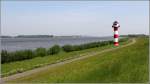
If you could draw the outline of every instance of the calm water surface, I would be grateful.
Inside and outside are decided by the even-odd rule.
[[[1,41],[1,47],[3,50],[12,51],[20,50],[29,49],[35,49],[39,47],[41,47],[48,48],[56,44],[60,45],[61,46],[68,44],[74,45],[79,44],[87,43],[91,42],[104,41],[109,40],[113,40],[113,37],[57,37],[53,38],[2,38]]]

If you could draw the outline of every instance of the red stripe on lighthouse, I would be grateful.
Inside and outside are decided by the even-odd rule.
[[[114,42],[114,45],[117,46],[120,44],[118,42]]]
[[[114,38],[118,38],[120,36],[118,34],[114,34]]]

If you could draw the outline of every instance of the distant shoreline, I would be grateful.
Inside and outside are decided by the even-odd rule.
[[[98,36],[87,36],[77,35],[65,36],[61,36],[47,35],[22,35],[12,36],[2,35],[1,38],[55,38],[68,37],[74,37],[72,38],[77,37],[100,37]],[[109,36],[101,36],[104,37],[111,37]]]
[[[68,35],[64,36],[60,36],[50,35],[21,35],[13,36],[5,35],[1,35],[1,38],[49,38],[62,37],[112,37],[110,36],[91,36],[77,35],[70,35],[66,36]],[[119,35],[119,37],[133,36],[148,36],[150,35],[142,34],[128,34],[126,35]]]

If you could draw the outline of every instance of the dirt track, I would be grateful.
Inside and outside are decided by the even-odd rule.
[[[93,56],[106,52],[107,52],[121,48],[126,47],[135,43],[137,41],[134,39],[131,40],[133,41],[125,45],[116,47],[117,48],[113,48],[107,49],[100,51],[89,53],[85,55],[86,54],[81,54],[86,56],[83,56],[72,59],[68,60],[54,64],[53,64],[46,66],[38,68],[31,70],[21,73],[20,73],[6,77],[2,78],[2,79],[1,83],[2,82],[13,80],[17,78],[18,78],[30,75],[36,73],[46,70],[53,67],[60,66],[64,64],[65,64],[75,61],[87,58]]]

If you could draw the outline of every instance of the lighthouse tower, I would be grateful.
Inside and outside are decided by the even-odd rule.
[[[118,33],[118,29],[120,26],[118,22],[116,21],[114,21],[112,27],[113,29],[114,27],[114,45],[117,46],[119,45],[118,39],[119,37]]]

